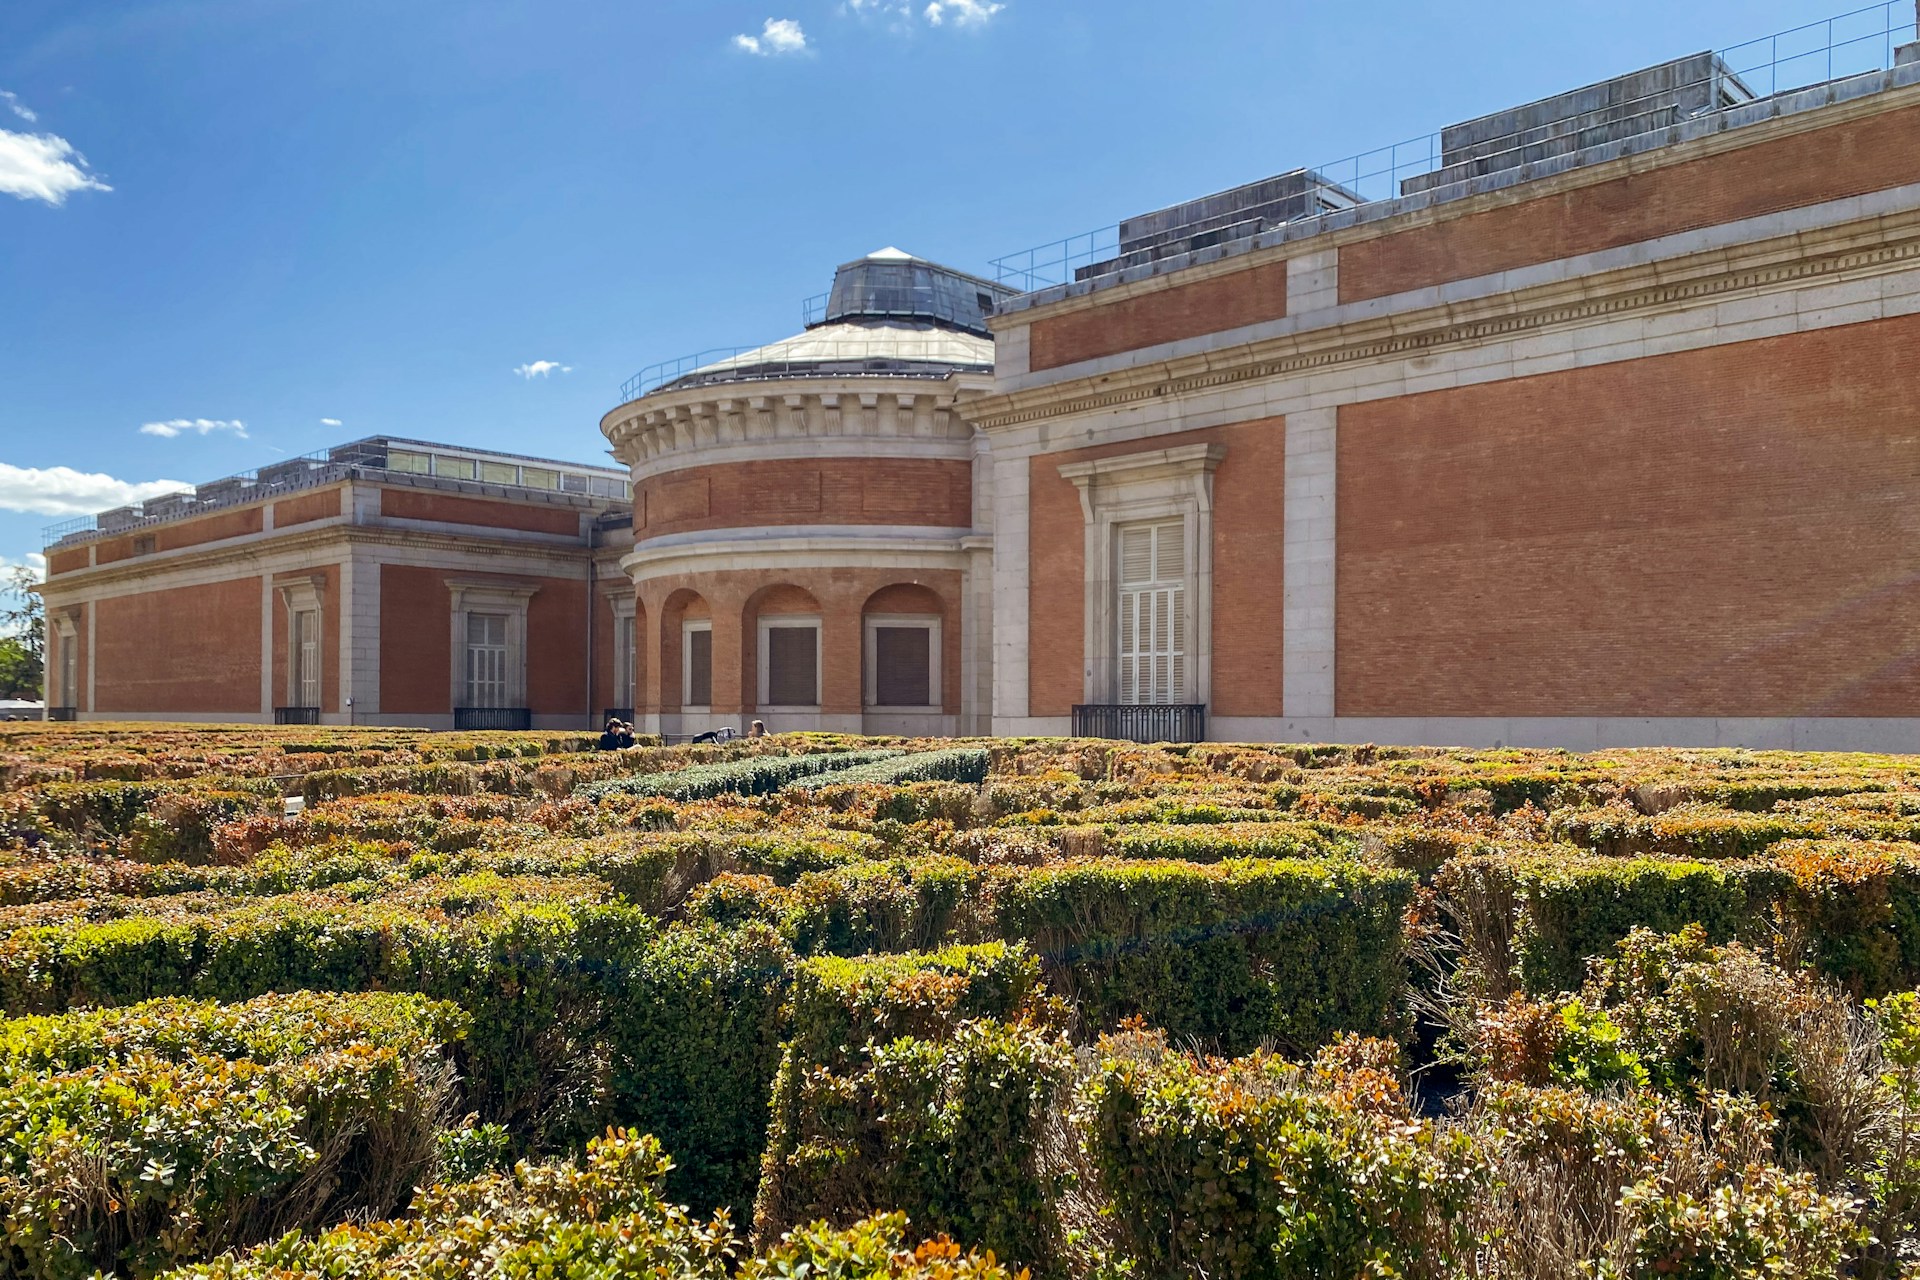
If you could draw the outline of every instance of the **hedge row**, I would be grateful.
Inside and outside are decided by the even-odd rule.
[[[1712,941],[1779,939],[1825,974],[1860,994],[1872,995],[1920,986],[1920,866],[1913,845],[1847,841],[1791,841],[1773,845],[1766,859],[1702,861],[1652,858],[1604,858],[1567,849],[1461,859],[1442,869],[1436,884],[1457,925],[1466,957],[1499,995],[1512,983],[1533,994],[1573,990],[1585,979],[1589,959],[1606,955],[1636,927],[1667,934],[1697,923]]]
[[[904,753],[894,749],[828,752],[797,755],[763,756],[692,766],[672,772],[647,774],[592,783],[578,789],[575,794],[594,800],[613,795],[651,796],[684,802],[732,794],[749,796],[770,794],[801,778],[833,773],[896,758]]]
[[[139,1276],[295,1229],[322,1226],[355,1214],[389,1214],[432,1169],[453,1091],[448,1045],[464,1032],[465,1015],[415,996],[297,994],[226,1006],[171,999],[111,1011],[0,1022],[0,1237],[8,1274],[53,1280],[117,1271]]]
[[[827,776],[802,776],[787,784],[788,789],[803,790],[832,785],[871,785],[896,786],[914,782],[945,781],[979,784],[985,781],[989,766],[989,752],[983,748],[956,748],[946,750],[899,755],[846,769],[837,769]]]

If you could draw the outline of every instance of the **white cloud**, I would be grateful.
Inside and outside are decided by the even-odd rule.
[[[62,205],[69,194],[81,190],[112,191],[110,187],[88,171],[88,162],[66,139],[50,134],[26,134],[0,130],[0,192],[22,199],[38,199],[55,206]]]
[[[130,483],[105,474],[81,472],[64,466],[41,469],[16,467],[0,462],[0,510],[51,516],[88,516],[109,509],[192,488],[185,482],[170,480]]]
[[[0,556],[0,575],[10,574],[12,570],[23,567],[29,569],[38,578],[44,579],[46,567],[46,559],[43,553],[32,552],[17,560],[4,556]]]
[[[732,38],[734,47],[748,53],[761,56],[785,55],[805,52],[808,47],[808,40],[800,23],[790,19],[769,19],[765,21],[762,33],[758,36],[742,34]]]
[[[538,360],[515,367],[511,372],[527,380],[537,377],[547,377],[556,372],[564,374],[572,372],[572,367],[551,360]]]
[[[335,418],[322,418],[320,421],[321,425],[334,428],[343,426],[343,421]]]
[[[941,26],[950,21],[955,27],[966,28],[983,26],[1005,8],[1004,4],[985,0],[930,0],[923,12],[930,25]]]
[[[37,113],[25,106],[14,93],[4,90],[0,90],[0,97],[10,109],[14,115],[29,123],[35,123],[38,119]]]
[[[248,438],[244,423],[238,420],[187,419],[181,418],[160,422],[145,423],[138,429],[141,434],[169,439],[188,434],[196,434],[203,437],[215,432],[231,432],[238,438]]]

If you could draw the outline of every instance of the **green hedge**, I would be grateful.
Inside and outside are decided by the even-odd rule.
[[[1407,1114],[1395,1077],[1378,1067],[1337,1061],[1391,1046],[1357,1046],[1308,1072],[1267,1054],[1224,1064],[1168,1052],[1159,1037],[1127,1037],[1103,1046],[1107,1050],[1080,1088],[1083,1140],[1114,1241],[1114,1261],[1133,1266],[1126,1274],[1161,1277],[1234,1277],[1257,1280],[1374,1276],[1440,1279],[1463,1273],[1474,1256],[1462,1219],[1471,1191],[1464,1154],[1429,1122]]]
[[[1335,861],[1251,860],[1205,865],[1155,861],[1093,860],[1036,869],[1007,883],[998,899],[996,929],[1003,938],[1024,940],[1038,952],[1056,990],[1072,999],[1085,1026],[1102,1030],[1137,1015],[1173,1033],[1214,1039],[1228,1051],[1243,1051],[1269,1039],[1310,1047],[1346,1030],[1373,1033],[1393,1031],[1405,982],[1401,920],[1416,885],[1408,873]]]
[[[0,1199],[7,1274],[54,1280],[90,1276],[98,1269],[140,1276],[299,1228],[325,1225],[353,1214],[384,1214],[399,1207],[436,1158],[438,1130],[453,1101],[447,1046],[466,1026],[464,1014],[417,997],[295,994],[226,1007],[189,1001],[159,1001],[117,1010],[0,1023]]]
[[[1856,996],[1876,996],[1920,987],[1920,860],[1920,848],[1910,844],[1836,840],[1783,843],[1771,852],[1786,881],[1779,908],[1787,922],[1789,935],[1804,941],[1809,961],[1821,972],[1846,986]]]
[[[882,1210],[905,1210],[919,1232],[946,1232],[961,1242],[1046,1271],[1054,1268],[1059,1238],[1051,1207],[1057,1200],[1040,1156],[1043,1129],[1061,1103],[1072,1055],[1061,1039],[1034,1026],[1014,1027],[1001,1021],[1024,1013],[1037,990],[1037,965],[1022,948],[990,944],[931,953],[804,961],[797,967],[793,992],[793,1036],[783,1051],[772,1103],[773,1118],[755,1214],[755,1231],[763,1241],[817,1217],[841,1225]]]
[[[676,771],[611,779],[582,786],[575,794],[593,800],[612,795],[654,796],[681,802],[708,799],[729,794],[750,796],[770,794],[797,780],[822,774],[831,774],[892,759],[904,754],[896,749],[826,752],[799,755],[755,756],[730,761],[690,766]]]
[[[914,782],[945,781],[979,784],[985,782],[989,767],[989,752],[984,748],[955,748],[946,750],[899,755],[821,776],[799,777],[787,785],[787,789],[804,790],[833,785],[873,785],[896,786]]]
[[[1352,838],[1334,839],[1315,826],[1295,820],[1212,825],[1180,823],[1066,828],[1059,837],[1063,848],[1073,855],[1211,863],[1238,858],[1319,858],[1349,851],[1358,845]]]
[[[1637,926],[1668,934],[1696,922],[1718,943],[1763,929],[1788,877],[1769,863],[1724,860],[1714,862],[1645,858],[1619,859],[1587,855],[1567,848],[1548,852],[1473,857],[1454,862],[1441,870],[1435,884],[1457,926],[1467,958],[1498,995],[1514,984],[1533,994],[1573,990],[1583,982],[1590,959],[1607,955]]]
[[[1548,834],[1613,857],[1652,855],[1659,857],[1713,859],[1756,857],[1781,840],[1816,837],[1826,832],[1824,823],[1806,816],[1776,812],[1755,813],[1697,805],[1679,806],[1649,817],[1627,806],[1571,810],[1556,814],[1549,825]]]

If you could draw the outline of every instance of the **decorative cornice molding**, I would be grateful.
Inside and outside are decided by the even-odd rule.
[[[1471,304],[1446,305],[1302,332],[1275,339],[1145,365],[1120,373],[1072,380],[989,398],[974,407],[975,423],[988,433],[1049,419],[1213,390],[1243,382],[1292,376],[1350,364],[1395,359],[1616,317],[1624,313],[1675,308],[1704,300],[1770,292],[1811,282],[1883,274],[1920,264],[1920,221],[1905,219],[1880,244],[1782,259],[1780,249],[1826,238],[1802,236],[1763,242],[1737,254],[1721,251],[1548,285]],[[1124,383],[1090,392],[1088,383]],[[1844,239],[1849,228],[1839,228],[1831,238]]]

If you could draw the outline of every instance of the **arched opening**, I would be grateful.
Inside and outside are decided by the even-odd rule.
[[[822,706],[825,679],[823,633],[824,611],[814,594],[789,582],[762,587],[749,598],[743,617],[743,648],[750,648],[741,661],[742,704],[755,707],[763,713],[818,716]]]
[[[709,602],[697,591],[683,588],[672,592],[662,606],[660,639],[661,707],[662,713],[697,714],[709,712],[713,703],[714,676],[713,659],[713,614]]]
[[[869,595],[862,608],[862,656],[863,722],[867,732],[883,734],[941,735],[957,732],[958,673],[952,612],[939,592],[920,583],[895,583]]]

